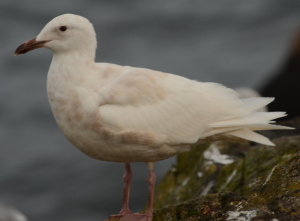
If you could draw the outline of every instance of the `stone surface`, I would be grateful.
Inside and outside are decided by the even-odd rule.
[[[281,221],[300,220],[300,131],[297,129],[289,131],[279,131],[265,132],[277,146],[273,147],[246,142],[240,143],[219,141],[212,143],[192,146],[191,151],[177,156],[177,163],[166,174],[162,181],[156,188],[154,204],[155,209],[153,221],[163,221],[220,220],[233,220],[242,221],[246,220]],[[300,117],[292,121],[281,122],[285,125],[300,128]]]
[[[226,220],[245,221],[249,220],[270,221],[287,221],[300,219],[300,152],[276,165],[264,176],[255,179],[245,186],[245,197],[240,196],[236,193],[230,192],[217,193],[199,197],[177,204],[164,206],[154,211],[153,221],[198,221],[202,220],[209,221],[221,221]]]
[[[172,167],[166,174],[162,181],[157,187],[155,193],[154,207],[158,208],[165,205],[170,205],[180,203],[190,199],[204,195],[227,191],[231,191],[243,197],[246,193],[246,186],[254,179],[266,175],[275,165],[288,159],[295,155],[300,149],[300,129],[293,130],[263,131],[263,134],[271,138],[276,145],[275,147],[260,145],[247,141],[240,143],[224,141],[220,141],[209,144],[196,145],[192,146],[191,151],[177,156],[177,164]],[[297,128],[300,128],[300,117],[290,121],[282,122],[279,124]]]
[[[270,211],[274,213],[279,220],[300,220],[300,151],[299,153],[287,160],[279,164],[276,164],[268,174],[267,176],[257,178],[247,185],[245,189],[246,197],[253,200],[260,199],[264,199]]]

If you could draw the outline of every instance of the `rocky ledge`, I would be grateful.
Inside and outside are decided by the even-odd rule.
[[[160,221],[223,220],[262,220],[271,221],[300,220],[300,131],[298,129],[287,131],[277,131],[263,132],[277,145],[273,147],[246,142],[242,143],[226,142],[216,142],[208,144],[193,146],[191,151],[177,156],[177,163],[166,174],[162,181],[157,187],[155,194],[155,204],[154,221]],[[300,117],[291,121],[283,122],[280,124],[300,128]]]

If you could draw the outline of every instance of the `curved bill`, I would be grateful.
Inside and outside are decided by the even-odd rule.
[[[21,54],[24,54],[30,51],[35,49],[44,47],[45,43],[49,42],[51,40],[45,41],[36,41],[36,38],[34,38],[32,39],[27,41],[20,45],[16,50],[14,54],[14,56]]]

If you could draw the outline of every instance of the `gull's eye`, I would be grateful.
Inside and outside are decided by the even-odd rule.
[[[67,27],[66,26],[62,26],[58,29],[63,32],[67,30]]]

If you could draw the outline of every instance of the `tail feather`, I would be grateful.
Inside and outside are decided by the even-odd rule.
[[[285,112],[253,112],[249,114],[249,115],[224,121],[220,121],[212,124],[210,125],[214,128],[224,127],[237,126],[250,125],[261,124],[265,124],[272,123],[272,121],[271,120],[282,117],[286,116]]]
[[[251,116],[255,118],[258,118],[262,120],[270,121],[274,119],[280,118],[286,116],[287,116],[285,112],[255,112],[251,113]]]
[[[283,130],[289,129],[287,130],[291,129],[295,129],[294,128],[285,126],[278,125],[268,124],[258,124],[256,125],[251,125],[247,127],[248,129],[256,131],[263,130],[280,130],[285,129]]]
[[[273,146],[275,146],[275,144],[271,142],[268,138],[264,136],[254,132],[246,128],[242,128],[244,129],[240,129],[226,133],[227,135],[231,135],[237,137],[251,141],[252,141],[266,145]]]
[[[248,111],[251,112],[259,109],[267,105],[273,101],[274,101],[275,98],[261,97],[254,97],[252,98],[242,99],[242,100],[244,104],[243,108]]]
[[[206,139],[204,138],[209,137],[217,134],[221,134],[231,131],[240,129],[243,127],[223,127],[219,128],[213,128],[209,131],[205,132],[201,134],[200,139]]]
[[[295,129],[294,128],[272,124],[274,119],[286,116],[285,112],[256,112],[256,110],[268,104],[274,100],[274,98],[251,98],[242,100],[244,104],[243,108],[249,113],[245,116],[242,116],[217,122],[210,125],[211,129],[203,133],[200,138],[201,139],[215,135],[220,134],[233,136],[248,140],[267,145],[274,146],[274,144],[267,138],[262,135],[258,134],[252,131],[263,130],[291,129]]]

